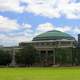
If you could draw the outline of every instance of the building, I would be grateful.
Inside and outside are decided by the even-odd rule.
[[[33,45],[35,47],[39,54],[41,62],[40,63],[39,62],[40,66],[52,65],[56,65],[56,49],[61,48],[61,49],[64,48],[64,49],[71,48],[75,48],[76,47],[75,44],[76,41],[75,38],[68,34],[60,31],[54,30],[50,31],[49,31],[36,36],[37,37],[34,37],[32,41],[28,42],[24,43],[26,42],[23,42],[19,43],[19,46],[13,47],[2,47],[0,48],[10,52],[13,56],[12,61],[10,65],[11,66],[16,66],[15,57],[15,53],[20,49],[23,47],[28,45],[29,44]],[[70,54],[71,55],[70,53],[68,56],[68,58]],[[80,39],[78,39],[79,40],[80,42]]]
[[[41,34],[35,37],[34,37],[32,41],[28,42],[24,43],[26,42],[22,42],[18,45],[21,46],[26,46],[28,44],[32,44],[37,50],[41,52],[41,51],[45,50],[43,51],[50,50],[51,50],[55,48],[64,48],[71,47],[75,47],[74,42],[75,44],[75,38],[68,34],[60,31],[54,30],[53,31],[49,31]]]
[[[74,42],[75,44],[75,38],[68,34],[60,31],[54,30],[50,31],[49,31],[36,36],[36,38],[35,36],[31,42],[27,42],[25,43],[23,42],[18,45],[21,47],[26,46],[28,44],[32,44],[38,51],[40,55],[41,59],[41,64],[44,65],[48,65],[46,64],[50,65],[49,64],[55,65],[56,63],[55,59],[56,61],[55,56],[56,54],[55,49],[58,48],[74,48],[75,47]],[[50,57],[48,56],[52,56],[52,59],[49,60],[48,58]]]

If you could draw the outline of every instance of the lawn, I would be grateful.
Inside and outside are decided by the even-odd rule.
[[[65,67],[63,68],[0,68],[0,80],[80,80],[80,67],[66,67],[68,68]]]

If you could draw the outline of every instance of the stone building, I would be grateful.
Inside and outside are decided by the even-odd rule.
[[[49,31],[36,36],[37,37],[34,37],[32,41],[28,42],[23,42],[19,43],[19,46],[11,47],[2,47],[0,48],[6,50],[4,51],[9,51],[13,56],[12,62],[11,62],[10,66],[16,66],[15,59],[15,53],[20,49],[28,44],[30,44],[34,46],[39,53],[41,61],[40,65],[43,65],[41,66],[46,65],[48,65],[46,64],[51,65],[49,64],[54,65],[56,64],[56,58],[55,57],[56,53],[56,49],[59,48],[75,48],[75,38],[68,34],[60,31],[54,30],[50,31]]]
[[[55,57],[56,51],[55,53],[56,50],[54,49],[59,48],[74,48],[75,47],[74,43],[75,45],[75,38],[68,34],[60,31],[55,30],[49,31],[36,36],[37,37],[34,37],[32,41],[24,43],[25,42],[20,43],[19,46],[22,47],[27,45],[28,44],[32,44],[38,51],[40,55],[42,63],[41,61],[42,64],[48,64],[46,63],[50,64],[55,65],[56,63],[55,59],[56,61]],[[52,60],[50,56],[50,60],[48,59],[50,55],[51,57],[52,55]]]

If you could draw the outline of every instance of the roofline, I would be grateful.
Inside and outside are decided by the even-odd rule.
[[[74,41],[76,40],[44,40],[42,41],[36,41],[24,42],[20,42],[23,43],[31,43],[42,42],[54,42],[59,41],[57,42],[62,41],[66,41],[64,42],[69,41],[75,42]]]

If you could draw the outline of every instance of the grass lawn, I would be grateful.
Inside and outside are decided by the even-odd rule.
[[[0,80],[80,80],[80,67],[70,67],[64,68],[66,67],[62,68],[0,68]]]

